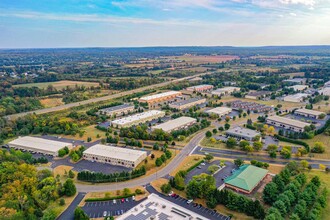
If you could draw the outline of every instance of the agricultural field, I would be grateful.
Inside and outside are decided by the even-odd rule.
[[[202,56],[186,55],[182,55],[184,56],[172,57],[173,60],[180,60],[184,61],[188,63],[195,64],[216,63],[219,63],[229,61],[236,59],[240,59],[239,58],[238,56],[224,55],[217,55],[213,56],[213,55]]]
[[[62,105],[64,104],[62,100],[62,98],[44,98],[40,100],[40,103],[46,108],[53,107],[57,106]]]
[[[54,82],[36,83],[32,83],[24,84],[14,85],[14,87],[37,87],[41,89],[45,89],[50,85],[51,85],[56,89],[60,90],[67,87],[67,86],[72,88],[76,86],[76,85],[81,86],[89,87],[94,86],[94,87],[99,86],[99,83],[94,82],[90,82],[76,81],[63,80],[61,81]]]

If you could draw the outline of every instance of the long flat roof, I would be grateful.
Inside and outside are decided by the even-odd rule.
[[[227,177],[224,181],[225,183],[245,190],[250,192],[250,191],[254,189],[263,178],[267,175],[268,171],[268,170],[264,169],[251,165],[242,165],[239,169],[234,172],[231,176]]]
[[[226,133],[231,134],[242,136],[252,137],[252,138],[258,135],[260,135],[260,133],[256,131],[249,129],[248,129],[241,127],[234,127],[236,128],[232,128],[226,131]]]
[[[35,149],[35,151],[45,151],[52,152],[56,153],[57,152],[61,149],[67,146],[71,146],[71,144],[63,142],[45,139],[37,137],[27,136],[23,137],[20,137],[8,143],[9,144],[16,145],[20,146],[24,148],[25,147],[31,149]]]
[[[200,101],[198,100],[203,100],[207,101],[206,100],[205,98],[201,98],[195,97],[196,98],[192,98],[181,101],[175,102],[170,104],[173,105],[180,106],[195,102]]]
[[[213,85],[205,84],[201,84],[203,85],[198,85],[189,87],[186,89],[198,89],[206,87],[213,87]]]
[[[153,95],[142,97],[139,99],[142,100],[147,101],[160,98],[169,96],[174,95],[179,95],[177,96],[181,95],[181,92],[175,91],[167,91],[169,92],[165,92]]]
[[[126,103],[124,104],[115,106],[107,108],[101,109],[99,110],[104,111],[110,112],[115,111],[120,109],[124,109],[129,107],[133,107],[135,106],[130,104]]]
[[[151,110],[149,111],[140,113],[125,117],[120,119],[115,119],[117,120],[112,121],[112,123],[119,124],[125,124],[131,122],[137,121],[143,119],[153,116],[155,116],[164,113],[163,111],[155,110]]]
[[[304,109],[298,109],[294,112],[306,113],[307,114],[314,115],[318,116],[322,114],[326,114],[323,112],[317,111],[309,109],[302,108]]]
[[[210,113],[221,114],[225,114],[231,111],[232,111],[232,109],[227,107],[218,107],[211,109],[206,112]]]
[[[161,197],[153,193],[152,192],[145,200],[117,218],[119,220],[145,220],[149,219],[160,220],[168,220],[166,219],[181,220],[195,219],[198,220],[207,220],[208,218],[202,216],[195,212],[189,210],[182,206],[180,206]]]
[[[219,88],[213,91],[214,92],[224,92],[234,90],[241,89],[238,87],[222,87],[224,88]]]
[[[303,98],[309,96],[308,94],[304,93],[296,93],[298,94],[289,95],[283,98],[291,98],[298,99]]]
[[[86,154],[91,154],[97,156],[101,156],[123,160],[135,162],[138,159],[143,155],[147,153],[144,151],[136,150],[125,148],[104,145],[100,144],[95,144],[97,145],[92,146],[84,151],[83,153]]]
[[[274,115],[275,116],[270,116],[266,119],[268,120],[272,120],[283,124],[287,124],[295,127],[305,128],[303,127],[308,126],[311,124],[303,122],[302,122],[298,120],[290,119],[291,118],[282,117]]]
[[[166,122],[152,127],[154,129],[161,129],[166,132],[173,130],[179,127],[183,126],[187,124],[192,123],[198,121],[194,118],[188,117],[183,116]]]

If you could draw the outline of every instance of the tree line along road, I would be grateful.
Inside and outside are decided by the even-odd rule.
[[[12,120],[31,114],[37,114],[37,115],[49,113],[63,110],[68,109],[74,107],[95,103],[112,99],[118,98],[135,93],[144,91],[146,90],[158,88],[166,86],[172,83],[178,82],[191,79],[195,77],[211,74],[213,72],[207,72],[205,73],[198,74],[191,76],[185,77],[156,84],[131,90],[118,93],[106,96],[91,99],[78,102],[71,103],[54,107],[41,109],[33,111],[26,112],[5,116],[7,119]]]

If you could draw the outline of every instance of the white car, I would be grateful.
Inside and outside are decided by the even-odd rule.
[[[206,163],[202,163],[200,164],[204,166],[205,164]]]
[[[116,200],[113,200],[113,204],[116,204],[117,203]]]
[[[168,196],[172,196],[173,192],[172,190],[168,195]]]
[[[187,204],[189,204],[193,202],[192,198],[191,200],[189,200],[188,199]]]
[[[106,217],[107,215],[107,211],[104,211],[103,213],[103,217]]]
[[[135,201],[135,196],[132,196],[132,200]]]

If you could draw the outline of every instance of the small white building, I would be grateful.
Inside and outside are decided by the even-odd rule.
[[[198,121],[194,118],[188,117],[183,116],[166,122],[152,127],[151,129],[153,130],[157,129],[161,129],[166,132],[168,132],[168,133],[176,130],[185,129],[192,125],[196,123]]]
[[[117,119],[111,122],[111,124],[115,127],[121,128],[122,127],[128,127],[140,124],[140,123],[144,123],[151,120],[160,118],[165,116],[165,112],[157,110],[149,110],[151,111],[144,112],[129,116],[119,119]]]
[[[207,111],[206,112],[210,114],[212,114],[210,113],[216,114],[220,117],[221,117],[228,114],[232,112],[232,109],[227,107],[218,107],[211,109]]]
[[[211,94],[219,96],[225,95],[229,95],[233,93],[233,92],[237,92],[241,90],[240,89],[239,87],[223,87],[225,88],[220,88],[215,90],[211,92]]]
[[[136,150],[125,148],[99,144],[92,146],[83,152],[83,159],[102,163],[106,163],[114,165],[123,166],[131,168],[134,168],[144,160],[147,156],[147,155],[146,151]]]
[[[24,136],[26,137],[20,137],[8,143],[8,146],[12,148],[29,151],[29,152],[45,154],[45,155],[58,156],[58,151],[66,147],[70,149],[72,148],[72,144],[58,141],[45,139],[40,137]]]
[[[287,88],[291,88],[295,91],[302,91],[308,89],[308,86],[306,85],[292,85],[294,86],[290,86]]]
[[[295,110],[294,114],[299,115],[305,117],[312,118],[316,119],[319,118],[320,114],[321,115],[326,113],[318,111],[307,109],[303,108],[305,109],[299,109]]]
[[[284,101],[289,102],[297,102],[295,103],[303,102],[304,98],[308,97],[309,95],[305,93],[297,93],[297,94],[285,96],[283,99]]]
[[[284,117],[276,116],[270,116],[266,119],[266,123],[270,125],[288,130],[292,130],[296,132],[303,132],[305,127],[311,125],[308,123],[304,122],[288,118]]]

